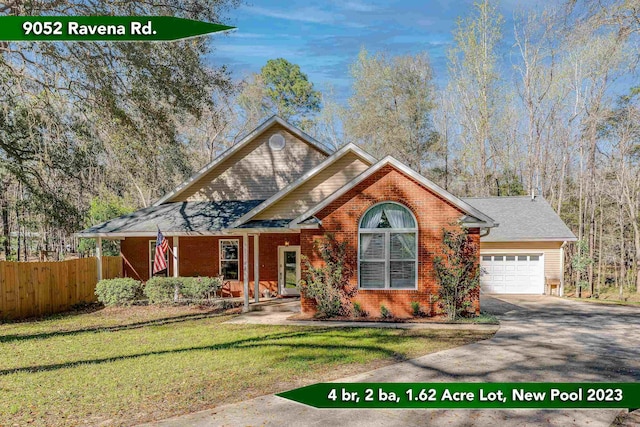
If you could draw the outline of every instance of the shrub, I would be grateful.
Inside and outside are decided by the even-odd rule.
[[[350,280],[353,275],[353,270],[346,260],[346,242],[337,242],[332,234],[326,234],[323,239],[315,242],[316,249],[320,254],[324,262],[321,267],[314,267],[307,258],[303,257],[305,264],[305,278],[301,283],[301,291],[304,296],[315,301],[318,315],[322,317],[351,316],[351,299],[357,292],[357,286],[351,285]]]
[[[425,314],[422,308],[420,303],[417,301],[412,301],[411,304],[411,306],[414,318],[415,317],[421,317]]]
[[[392,313],[389,310],[385,305],[381,305],[380,309],[381,315],[381,317],[386,319],[391,318],[393,317]]]
[[[142,283],[131,278],[117,278],[115,279],[107,279],[99,281],[96,286],[95,293],[98,299],[98,301],[107,306],[130,305],[131,304],[142,295]]]
[[[353,313],[355,317],[366,317],[368,313],[363,309],[362,308],[360,303],[356,302],[354,302],[353,305]]]
[[[180,278],[166,277],[153,277],[146,282],[144,289],[144,294],[149,300],[151,304],[172,302],[174,299],[176,287],[180,288]]]
[[[453,230],[443,229],[442,253],[433,259],[434,268],[439,285],[440,304],[450,319],[454,320],[461,315],[467,314],[472,304],[470,299],[476,295],[480,287],[480,269],[477,265],[478,251],[477,245],[470,239],[465,229],[460,228]]]
[[[184,277],[182,279],[181,292],[185,297],[193,299],[202,299],[209,298],[217,293],[218,289],[223,285],[218,277]]]

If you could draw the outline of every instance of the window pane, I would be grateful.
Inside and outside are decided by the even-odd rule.
[[[391,261],[390,264],[391,271],[390,273],[391,279],[390,288],[415,288],[415,261]]]
[[[380,233],[363,233],[360,237],[360,256],[362,260],[371,259],[385,259],[385,235]]]
[[[416,241],[415,233],[392,233],[390,237],[390,259],[415,259],[416,256],[415,251],[415,245]]]
[[[503,261],[504,259],[504,257],[502,256],[494,256],[494,261]]]
[[[491,261],[491,256],[482,256],[482,260],[485,261]]]
[[[506,261],[515,261],[515,256],[506,256]]]
[[[526,255],[524,256],[518,256],[517,259],[519,261],[527,261],[527,257]]]
[[[364,229],[385,228],[415,228],[416,225],[412,215],[406,207],[393,203],[381,203],[370,208],[361,219],[360,224],[360,228]]]
[[[539,256],[537,255],[532,255],[531,257],[530,255],[530,260],[533,261],[537,261],[539,260]]]
[[[360,287],[365,288],[384,288],[385,276],[385,262],[374,262],[360,261]]]
[[[238,243],[233,241],[223,241],[221,244],[221,259],[226,260],[238,260]]]
[[[238,272],[238,261],[221,261],[221,273],[225,279],[232,280],[238,280],[239,277]]]

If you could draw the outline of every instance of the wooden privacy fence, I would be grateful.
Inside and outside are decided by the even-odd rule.
[[[67,311],[77,304],[96,301],[95,288],[97,281],[97,259],[92,257],[56,262],[0,262],[0,319],[19,319],[56,313]],[[105,279],[123,276],[122,258],[118,256],[104,256],[102,260],[102,272]]]

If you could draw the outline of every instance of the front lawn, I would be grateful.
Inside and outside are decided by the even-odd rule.
[[[85,424],[128,425],[208,408],[321,381],[326,381],[407,359],[488,338],[494,334],[486,331],[414,330],[246,325],[223,324],[233,316],[215,314],[187,307],[175,308],[134,307],[126,309],[108,309],[35,321],[0,325],[0,425],[72,425]]]

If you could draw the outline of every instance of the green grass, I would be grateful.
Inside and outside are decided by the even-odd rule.
[[[199,309],[169,307],[165,308],[133,307],[62,316],[41,321],[0,324],[0,425],[75,425],[82,424],[129,425],[213,407],[324,380],[331,380],[380,366],[490,337],[494,333],[483,331],[415,330],[244,325],[223,324],[233,316],[215,314]]]
[[[462,323],[483,324],[489,324],[498,325],[499,321],[497,317],[485,311],[481,311],[479,315],[475,317],[465,318],[460,318],[454,323]]]

